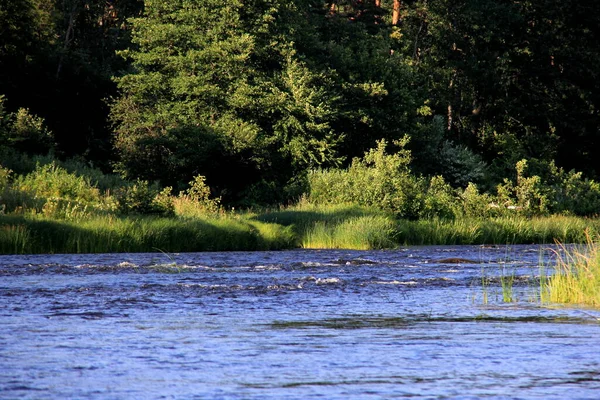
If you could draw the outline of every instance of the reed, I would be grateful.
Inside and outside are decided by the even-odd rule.
[[[559,250],[556,251],[556,261],[555,272],[549,277],[544,280],[541,286],[541,298],[543,302],[559,303],[581,305],[600,308],[600,246],[597,240],[593,240],[588,233],[586,245],[568,247],[564,245],[559,245]]]

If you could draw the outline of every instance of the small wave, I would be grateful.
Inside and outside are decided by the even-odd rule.
[[[281,270],[281,266],[279,265],[257,265],[253,267],[254,270],[263,271],[274,271]]]
[[[134,268],[138,267],[138,265],[130,262],[124,261],[120,263],[119,262],[116,266],[118,267],[127,268]]]
[[[373,284],[386,285],[415,285],[419,284],[415,281],[400,281],[394,280],[392,281],[376,281],[372,282]]]
[[[334,277],[331,278],[317,278],[315,282],[318,285],[339,284],[343,282],[341,279]]]

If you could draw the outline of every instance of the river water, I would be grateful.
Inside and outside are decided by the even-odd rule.
[[[449,398],[600,399],[600,311],[544,306],[539,304],[539,277],[551,271],[551,253],[538,246],[460,247],[419,247],[388,251],[322,251],[308,250],[269,252],[0,256],[0,399],[346,399]],[[501,280],[513,280],[511,303],[504,302]]]

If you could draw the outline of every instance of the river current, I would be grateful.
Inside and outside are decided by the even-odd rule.
[[[387,251],[304,250],[273,252],[184,253],[0,256],[0,399],[357,399],[436,398],[600,399],[600,311],[545,305],[539,303],[539,280],[552,270],[552,252],[539,246],[467,246],[445,247],[411,247]],[[512,290],[502,290],[502,281]]]

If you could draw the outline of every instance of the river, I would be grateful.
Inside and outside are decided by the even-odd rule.
[[[551,272],[552,253],[539,246],[447,246],[406,248],[387,251],[306,250],[271,252],[184,253],[0,256],[0,399],[348,399],[449,398],[594,399],[600,398],[600,311],[544,305],[539,302],[539,277]],[[501,280],[513,282],[510,302],[504,302]]]

